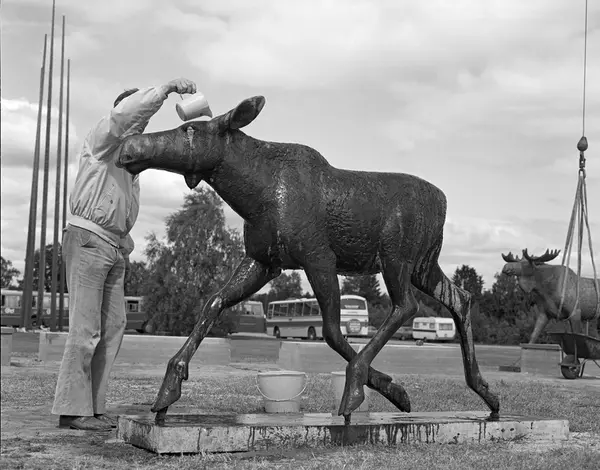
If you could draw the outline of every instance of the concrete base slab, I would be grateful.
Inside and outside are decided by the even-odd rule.
[[[164,425],[157,425],[154,421],[155,414],[119,416],[117,434],[118,439],[130,444],[159,454],[249,451],[331,445],[377,444],[391,446],[415,443],[435,443],[442,444],[524,439],[534,441],[563,441],[569,438],[568,421],[520,416],[503,416],[496,420],[489,420],[489,412],[370,413],[362,412],[352,414],[352,423],[345,426],[343,418],[328,413],[252,414],[168,414]]]

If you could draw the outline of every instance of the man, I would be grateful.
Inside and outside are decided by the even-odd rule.
[[[121,143],[126,137],[143,132],[149,120],[160,108],[170,93],[196,93],[196,84],[184,78],[174,80],[162,86],[128,90],[117,97],[112,110],[87,135],[80,155],[79,170],[70,198],[71,217],[64,234],[62,247],[70,298],[69,331],[57,383],[52,413],[59,416],[59,426],[82,430],[103,431],[117,426],[114,420],[105,414],[106,393],[109,375],[122,341],[126,324],[124,297],[124,269],[135,244],[129,234],[137,218],[139,207],[139,181],[125,170],[115,165]]]

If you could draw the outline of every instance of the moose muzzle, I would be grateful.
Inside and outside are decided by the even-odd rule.
[[[192,189],[199,184],[202,178],[196,167],[196,162],[193,154],[184,150],[183,140],[180,142],[171,138],[165,133],[156,133],[154,134],[141,134],[128,137],[121,146],[119,156],[116,162],[116,166],[124,168],[130,173],[136,175],[147,169],[156,169],[168,171],[180,174],[184,176],[187,186]]]

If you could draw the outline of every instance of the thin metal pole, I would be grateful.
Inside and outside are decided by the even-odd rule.
[[[58,282],[59,260],[59,231],[60,215],[61,180],[62,132],[63,102],[64,74],[64,57],[65,35],[65,14],[62,17],[62,34],[61,53],[60,76],[59,103],[59,113],[56,164],[56,181],[55,188],[54,221],[53,246],[52,261],[51,292],[51,331],[57,331],[57,298]],[[62,265],[62,255],[61,260]]]
[[[62,223],[62,229],[66,228],[67,202],[68,163],[69,143],[69,119],[70,97],[70,58],[67,61],[67,83],[66,100],[65,133],[65,148],[63,188]],[[63,255],[61,265],[60,288],[60,300],[59,305],[58,328],[62,332],[64,313],[64,305],[66,282],[66,268],[64,256]]]
[[[53,51],[54,45],[55,0],[53,0],[52,17],[50,41],[49,74],[48,72],[48,96],[46,114],[47,114],[46,127],[46,134],[44,164],[44,173],[42,203],[41,226],[41,233],[38,278],[39,276],[38,289],[37,316],[38,325],[41,325],[43,314],[45,279],[46,232],[48,195],[48,181],[50,150],[50,141],[52,98]]]
[[[31,328],[32,301],[33,299],[33,268],[34,262],[37,210],[39,172],[40,140],[43,100],[46,57],[47,47],[47,33],[44,37],[43,58],[40,73],[40,82],[38,112],[33,163],[32,182],[30,199],[29,220],[25,262],[24,285],[23,292],[21,327]]]

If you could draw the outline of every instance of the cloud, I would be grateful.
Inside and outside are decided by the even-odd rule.
[[[1,112],[2,126],[1,136],[3,157],[2,164],[3,168],[17,166],[32,167],[37,125],[38,105],[23,99],[10,99],[2,98],[2,108]],[[58,108],[53,106],[50,114],[51,122],[51,143],[50,147],[51,161],[56,158],[58,139],[58,121],[59,113]],[[45,151],[45,142],[47,119],[47,106],[43,105],[42,111],[40,150],[40,162],[43,162]],[[71,156],[78,142],[76,126],[71,122],[69,126],[69,152]],[[62,138],[62,154],[64,159],[66,124],[66,117],[63,113]]]
[[[556,0],[463,0],[459,2],[382,0],[280,2],[276,0],[204,0],[86,2],[63,0],[57,6],[56,38],[60,38],[60,15],[67,14],[67,56],[72,58],[72,122],[77,131],[86,131],[109,109],[115,96],[126,87],[163,83],[180,74],[196,80],[216,112],[228,110],[243,98],[258,93],[266,95],[268,106],[246,133],[266,140],[299,142],[312,146],[338,167],[375,171],[398,171],[414,173],[441,187],[448,199],[448,220],[440,264],[449,277],[463,263],[474,265],[490,286],[503,263],[499,253],[526,247],[537,254],[550,247],[562,249],[575,189],[578,156],[575,147],[581,133],[581,111],[583,6]],[[17,198],[30,183],[37,107],[37,84],[43,34],[49,30],[51,3],[45,0],[6,0],[3,4],[4,59],[2,128],[3,172],[3,250],[15,250],[23,236],[19,211],[28,213]],[[142,208],[133,235],[138,245],[133,259],[143,259],[144,236],[150,231],[163,232],[165,217],[180,208],[187,189],[179,176],[153,170],[142,174]],[[600,127],[597,51],[600,40],[600,7],[593,1],[589,6],[587,135],[591,145],[588,154],[588,195],[593,234],[599,232],[600,168],[594,156]],[[173,109],[175,95],[151,121],[148,132],[174,127],[180,123]],[[242,220],[225,205],[227,224],[241,229]],[[3,108],[9,100],[23,102],[20,109]],[[21,251],[9,251],[16,260],[23,258],[24,242]],[[59,53],[55,42],[55,88]],[[80,143],[71,152],[74,160]]]
[[[540,254],[549,249],[560,249],[561,254],[554,263],[561,263],[568,225],[568,220],[560,220],[540,218],[514,218],[510,220],[486,219],[488,218],[458,217],[449,217],[445,226],[445,237],[439,263],[450,278],[457,266],[465,264],[475,267],[478,273],[483,276],[486,288],[490,288],[494,280],[494,274],[500,272],[504,263],[500,255],[510,252],[520,255],[521,251],[527,247],[529,254]],[[586,244],[582,254],[582,275],[592,277],[593,273],[590,254]],[[597,244],[593,249],[597,267],[600,262],[600,251]],[[600,223],[592,224],[592,233],[600,231]],[[570,266],[573,270],[577,259],[574,250]],[[587,233],[584,239],[587,245]],[[576,243],[572,247],[576,251]]]
[[[23,272],[30,206],[31,184],[31,169],[23,166],[2,168],[1,185],[1,200],[2,204],[1,217],[1,250],[3,258],[11,260],[16,268]],[[55,168],[50,166],[48,178],[48,188],[46,226],[46,245],[53,242],[55,198]],[[43,171],[40,171],[37,205],[36,232],[36,249],[39,249],[41,234],[42,206]],[[71,164],[68,177],[71,187],[76,174],[76,169]],[[59,209],[59,244],[63,238],[60,229],[62,223],[62,201]],[[67,217],[70,215],[67,207]],[[62,200],[62,191],[60,196]]]
[[[112,24],[125,21],[155,6],[158,2],[154,0],[130,0],[126,1],[116,0],[104,0],[101,2],[82,2],[78,0],[62,0],[56,4],[56,22],[60,21],[61,14],[65,14],[68,17],[73,16],[79,20],[83,19],[88,22],[99,23],[107,23]],[[52,3],[45,0],[4,0],[3,3],[15,7],[26,8],[31,12],[35,11],[43,14],[47,12],[47,22],[50,23],[52,11]]]
[[[65,35],[65,78],[66,80],[67,68],[66,60],[71,59],[75,64],[79,58],[79,60],[84,60],[89,57],[98,53],[102,48],[102,40],[100,39],[95,31],[87,31],[78,29],[72,30],[70,28],[66,28],[68,32]],[[57,36],[55,44],[59,44],[59,39]]]
[[[503,66],[534,58],[536,63],[551,63],[557,58],[575,52],[574,47],[580,45],[581,13],[574,8],[565,9],[561,3],[538,0],[524,4],[514,1],[462,1],[458,4],[439,1],[426,2],[390,1],[372,2],[365,0],[349,3],[342,0],[324,2],[310,1],[289,3],[272,0],[251,3],[210,1],[200,3],[184,2],[156,12],[157,21],[187,39],[185,43],[189,59],[200,69],[219,80],[253,86],[269,86],[287,89],[310,89],[322,87],[337,87],[347,82],[366,78],[378,82],[394,77],[417,82],[434,82],[442,86],[456,87],[462,82],[475,78],[491,66]],[[521,86],[535,86],[535,82],[521,82]]]

